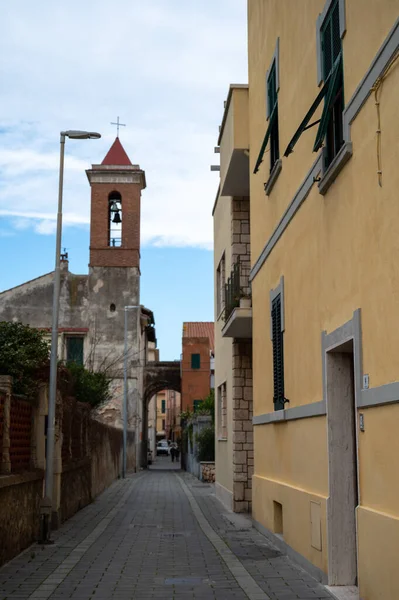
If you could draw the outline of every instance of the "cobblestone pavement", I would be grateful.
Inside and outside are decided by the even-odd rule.
[[[206,485],[179,470],[179,464],[172,463],[169,457],[158,457],[148,471],[117,481],[92,504],[79,512],[54,533],[54,545],[44,546],[34,545],[0,569],[0,599],[62,600],[69,598],[80,600],[133,599],[189,600],[193,599],[238,600],[317,600],[331,597],[325,589],[287,559],[245,520],[228,513],[215,498],[213,485]]]

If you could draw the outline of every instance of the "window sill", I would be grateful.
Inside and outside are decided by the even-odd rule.
[[[228,440],[228,438],[226,437],[218,437],[217,441],[220,442],[227,442]]]
[[[341,149],[328,168],[323,174],[320,181],[318,185],[320,194],[325,195],[328,190],[352,155],[352,142],[345,142]]]
[[[273,167],[268,180],[264,185],[265,195],[269,196],[280,173],[282,169],[282,159],[278,159],[275,163]]]

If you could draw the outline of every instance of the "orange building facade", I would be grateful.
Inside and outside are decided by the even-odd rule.
[[[182,393],[181,400],[182,411],[190,410],[194,411],[199,408],[201,402],[209,395],[213,380],[214,334],[214,322],[183,322],[182,349],[181,374]]]

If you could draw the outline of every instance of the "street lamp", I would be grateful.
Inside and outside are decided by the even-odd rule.
[[[48,410],[48,417],[45,484],[44,495],[41,505],[41,531],[40,535],[42,543],[49,541],[51,515],[52,509],[54,465],[55,412],[56,402],[57,376],[58,326],[59,316],[60,272],[61,237],[62,227],[62,206],[63,184],[65,138],[76,139],[97,139],[101,137],[100,133],[75,130],[69,130],[60,132],[60,156],[59,179],[58,205],[54,279],[52,321],[52,329],[50,363],[50,376]]]
[[[128,322],[127,315],[129,310],[141,308],[140,305],[129,305],[124,307],[124,383],[123,406],[123,451],[122,474],[122,478],[126,477],[127,449],[127,403],[128,389],[127,366],[128,343],[127,336],[127,328]],[[135,440],[136,444],[136,451],[137,449],[137,440]],[[137,436],[137,427],[135,433]],[[137,456],[136,458],[136,464],[137,462]],[[137,415],[137,409],[136,412]]]

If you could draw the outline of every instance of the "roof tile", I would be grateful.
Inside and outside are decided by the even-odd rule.
[[[210,346],[211,351],[214,351],[214,322],[183,322],[183,338],[191,338],[195,337],[200,338],[209,338]]]

